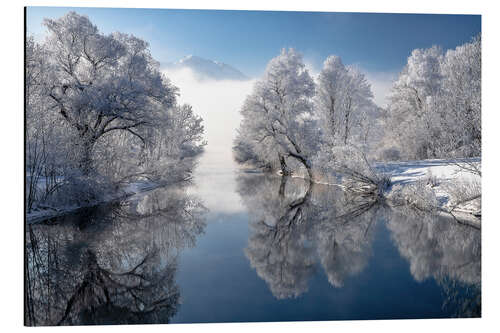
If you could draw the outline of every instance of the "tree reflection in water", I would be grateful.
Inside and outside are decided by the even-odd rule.
[[[375,211],[370,209],[375,203],[369,198],[362,198],[358,201],[349,200],[342,191],[337,188],[318,185],[296,178],[283,178],[243,174],[238,177],[239,192],[251,215],[252,223],[252,231],[246,253],[252,267],[256,269],[258,275],[267,282],[274,296],[280,299],[285,298],[296,297],[307,291],[309,279],[315,271],[315,254],[317,254],[331,284],[335,286],[342,286],[344,280],[349,276],[359,273],[366,265],[371,252],[371,242]]]
[[[94,208],[42,224],[31,225],[27,227],[25,320],[27,325],[125,324],[138,323],[166,323],[177,311],[180,299],[179,289],[175,281],[177,255],[182,248],[194,245],[197,236],[204,232],[205,224],[205,209],[197,199],[187,195],[184,188],[161,188],[146,193],[126,202]]]
[[[445,306],[453,306],[457,311],[456,316],[480,316],[481,254],[480,231],[453,222],[442,217],[405,210],[394,210],[377,202],[376,198],[364,197],[350,197],[338,187],[313,184],[301,179],[250,174],[238,175],[238,191],[251,217],[251,233],[245,253],[259,277],[265,280],[274,296],[279,299],[298,297],[308,290],[308,282],[319,265],[325,272],[331,285],[335,287],[342,287],[347,278],[363,272],[372,254],[375,224],[384,223],[402,257],[409,262],[411,274],[417,282],[433,277],[441,286],[445,295]]]
[[[392,238],[402,256],[409,262],[411,274],[416,281],[423,281],[433,277],[442,287],[446,297],[444,306],[449,306],[456,309],[455,315],[461,317],[477,317],[481,315],[481,235],[480,231],[465,225],[456,223],[450,219],[405,209],[390,215],[387,220],[387,226],[391,233]]]

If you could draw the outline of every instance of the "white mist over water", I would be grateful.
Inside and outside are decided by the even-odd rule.
[[[247,95],[251,92],[255,80],[240,81],[236,80],[198,80],[191,69],[185,68],[180,70],[164,70],[165,75],[170,78],[173,83],[180,88],[179,102],[192,105],[194,111],[204,119],[205,137],[208,143],[195,172],[196,192],[204,202],[205,206],[213,212],[224,213],[235,213],[243,210],[239,196],[236,192],[235,173],[238,167],[233,159],[232,150],[233,141],[240,123],[241,117],[239,111]]]
[[[243,210],[240,198],[236,191],[235,177],[239,167],[234,161],[232,151],[233,141],[236,135],[236,130],[240,125],[241,116],[239,112],[247,95],[251,93],[255,80],[217,80],[206,78],[200,80],[198,75],[188,68],[174,69],[163,69],[164,74],[180,89],[179,102],[191,104],[195,112],[204,119],[205,135],[208,144],[205,148],[205,153],[200,157],[198,166],[195,172],[196,193],[203,201],[206,207],[215,213],[235,213]],[[368,75],[367,77],[371,84],[377,104],[386,104],[385,96],[390,88],[390,75]],[[317,75],[317,71],[312,67],[308,68],[312,75]]]

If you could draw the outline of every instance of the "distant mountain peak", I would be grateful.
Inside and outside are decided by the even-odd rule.
[[[192,55],[188,55],[186,56],[185,56],[175,63],[185,63],[183,62],[188,61],[190,60],[194,57],[195,58],[200,58]]]
[[[248,80],[249,78],[237,69],[227,64],[217,61],[207,59],[194,55],[188,55],[173,63],[169,63],[165,66],[167,70],[170,69],[181,69],[186,68],[191,69],[198,79],[229,80]]]

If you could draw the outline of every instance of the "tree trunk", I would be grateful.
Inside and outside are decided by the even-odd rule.
[[[83,149],[81,158],[79,163],[79,167],[82,172],[83,176],[88,176],[93,168],[92,163],[92,153],[93,147],[95,143],[95,139],[91,138],[83,141]]]
[[[348,101],[346,109],[345,118],[345,128],[344,143],[346,146],[347,142],[349,133],[349,121],[351,110],[352,103],[351,98],[348,98]]]
[[[312,182],[314,178],[313,177],[312,169],[308,164],[307,166],[304,162],[304,166],[305,166],[308,173],[309,178],[311,182]]]
[[[347,143],[349,130],[349,115],[350,114],[346,113],[345,120],[345,126],[344,145],[348,144]]]
[[[279,195],[280,197],[284,197],[286,185],[288,178],[287,176],[283,176],[285,177],[281,177],[281,181],[279,191]]]
[[[335,119],[335,99],[331,97],[330,98],[330,104],[331,102],[330,109],[330,120],[331,132],[332,142],[334,142],[336,132],[335,127],[336,126]]]
[[[310,181],[313,181],[314,177],[313,178],[312,168],[309,161],[304,157],[301,155],[290,153],[289,156],[293,157],[303,164],[307,171]]]
[[[279,158],[281,169],[282,174],[283,176],[287,176],[291,175],[291,171],[288,167],[286,163],[285,156],[281,154],[279,154]]]

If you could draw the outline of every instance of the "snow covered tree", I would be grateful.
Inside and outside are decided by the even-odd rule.
[[[28,213],[39,202],[44,201],[62,186],[61,174],[73,166],[68,162],[74,154],[70,146],[72,131],[63,121],[52,112],[50,108],[51,102],[46,93],[46,83],[50,74],[49,55],[45,47],[35,42],[34,38],[31,36],[26,39],[26,56],[25,61],[26,83],[25,87],[26,136],[26,201]]]
[[[315,100],[317,113],[321,120],[322,128],[323,126],[326,141],[329,145],[334,146],[341,132],[341,126],[343,119],[344,106],[346,86],[345,85],[348,74],[347,69],[342,62],[340,57],[336,56],[330,56],[324,61],[323,68],[318,77],[318,82]]]
[[[148,43],[134,36],[118,33],[102,35],[86,16],[81,16],[73,11],[56,20],[46,19],[44,22],[50,33],[45,44],[49,54],[50,64],[50,76],[46,85],[47,93],[52,101],[52,108],[79,134],[80,166],[83,173],[88,174],[92,167],[92,156],[94,147],[104,135],[117,131],[124,132],[147,144],[146,128],[159,125],[157,117],[175,104],[177,90],[159,70],[158,65],[151,56],[148,47]]]
[[[159,71],[159,65],[151,56],[147,42],[136,37],[118,32],[107,35],[102,34],[89,19],[74,12],[70,12],[59,19],[46,19],[44,23],[48,30],[48,35],[44,42],[37,44],[32,37],[27,39],[26,56],[27,181],[27,206],[30,210],[36,201],[60,205],[67,201],[90,201],[124,181],[137,179],[162,180],[171,179],[181,180],[190,178],[197,157],[204,148],[202,119],[193,112],[191,106],[177,104],[178,89]]]
[[[362,123],[368,116],[373,114],[373,110],[377,108],[373,101],[373,95],[370,84],[367,81],[364,75],[356,67],[348,67],[348,73],[346,85],[346,93],[344,105],[344,130],[343,143],[348,145],[348,140],[355,134],[362,134],[361,132],[366,131],[366,123]],[[358,130],[355,132],[352,130],[354,129]]]
[[[337,181],[336,176],[342,174],[344,178],[354,180],[357,184],[366,182],[373,186],[377,187],[379,183],[378,177],[369,164],[365,154],[375,144],[372,139],[375,127],[379,117],[378,113],[379,109],[374,103],[370,85],[363,74],[356,68],[352,66],[345,66],[339,57],[332,55],[325,60],[323,68],[318,77],[315,101],[315,114],[318,118],[322,131],[322,144],[320,149],[314,157],[315,174],[325,182]]]
[[[45,167],[49,160],[47,154],[46,136],[47,123],[41,115],[46,114],[45,104],[41,93],[40,84],[45,73],[45,59],[42,48],[34,42],[33,36],[26,39],[25,55],[26,54],[25,62],[26,61],[25,71],[26,83],[25,87],[26,97],[25,106],[28,126],[26,128],[26,153],[27,178],[26,185],[26,205],[29,212],[32,208],[33,204],[39,196],[38,182],[42,176]],[[38,118],[37,128],[28,125],[36,120],[34,118]]]
[[[345,67],[339,57],[331,56],[325,61],[323,71],[319,74],[317,88],[307,72],[300,56],[293,50],[283,50],[281,55],[270,61],[263,79],[257,83],[252,94],[248,96],[241,111],[243,117],[234,146],[235,159],[241,163],[247,163],[257,167],[273,169],[281,169],[281,173],[285,175],[302,166],[307,170],[310,179],[326,176],[326,174],[340,173],[351,178],[355,172],[357,181],[368,181],[372,185],[378,186],[378,180],[362,173],[367,162],[366,158],[358,159],[359,154],[349,153],[338,154],[339,148],[354,147],[350,152],[365,148],[369,123],[373,120],[378,109],[374,103],[370,86],[363,74],[353,67]],[[354,169],[347,169],[346,165],[356,165]],[[352,160],[356,163],[349,163],[344,159]]]
[[[310,178],[312,178],[310,158],[317,149],[320,134],[316,120],[313,116],[313,104],[311,100],[315,92],[313,80],[306,69],[300,54],[292,49],[287,50],[283,49],[280,55],[272,59],[268,64],[263,78],[255,84],[252,94],[247,97],[241,111],[243,119],[240,125],[239,132],[234,144],[234,148],[236,159],[241,162],[246,162],[255,166],[261,166],[265,165],[272,168],[280,169],[283,174],[291,174],[288,162],[290,158],[307,169]]]
[[[99,163],[95,164],[97,171],[115,182],[126,182],[132,179],[143,178],[159,182],[172,182],[190,179],[195,166],[195,159],[203,150],[206,143],[203,139],[204,128],[202,122],[202,118],[196,115],[190,105],[176,105],[158,116],[158,123],[162,126],[151,126],[144,129],[144,136],[148,138],[146,146],[139,140],[123,131],[117,131],[102,138],[98,147],[94,148],[94,156],[98,158]]]
[[[457,157],[472,157],[481,156],[481,36],[475,36],[471,42],[457,47],[456,49],[447,51],[442,62],[441,71],[443,77],[442,84],[442,93],[438,102],[439,109],[442,114],[444,135],[446,140],[443,150]]]
[[[388,127],[392,132],[393,139],[402,151],[402,157],[408,159],[419,159],[437,157],[434,142],[439,139],[440,132],[438,124],[437,113],[433,111],[433,107],[440,92],[442,75],[440,69],[443,56],[440,47],[435,46],[428,49],[417,49],[412,52],[405,67],[393,85],[392,92],[390,96]]]
[[[333,146],[340,144],[347,144],[351,137],[355,134],[359,136],[367,130],[364,121],[371,115],[376,107],[373,101],[373,96],[371,88],[364,75],[357,69],[353,67],[345,67],[339,56],[329,56],[325,61],[321,72],[318,77],[318,82],[317,91],[315,99],[316,103],[316,114],[321,120],[325,141],[328,145]],[[359,140],[354,140],[354,143]]]
[[[481,152],[481,40],[478,35],[470,42],[448,51],[444,54],[440,48],[435,46],[431,48],[414,50],[408,59],[408,63],[394,84],[388,111],[388,123],[390,130],[390,138],[399,149],[403,159],[411,159],[465,157],[480,156]]]

